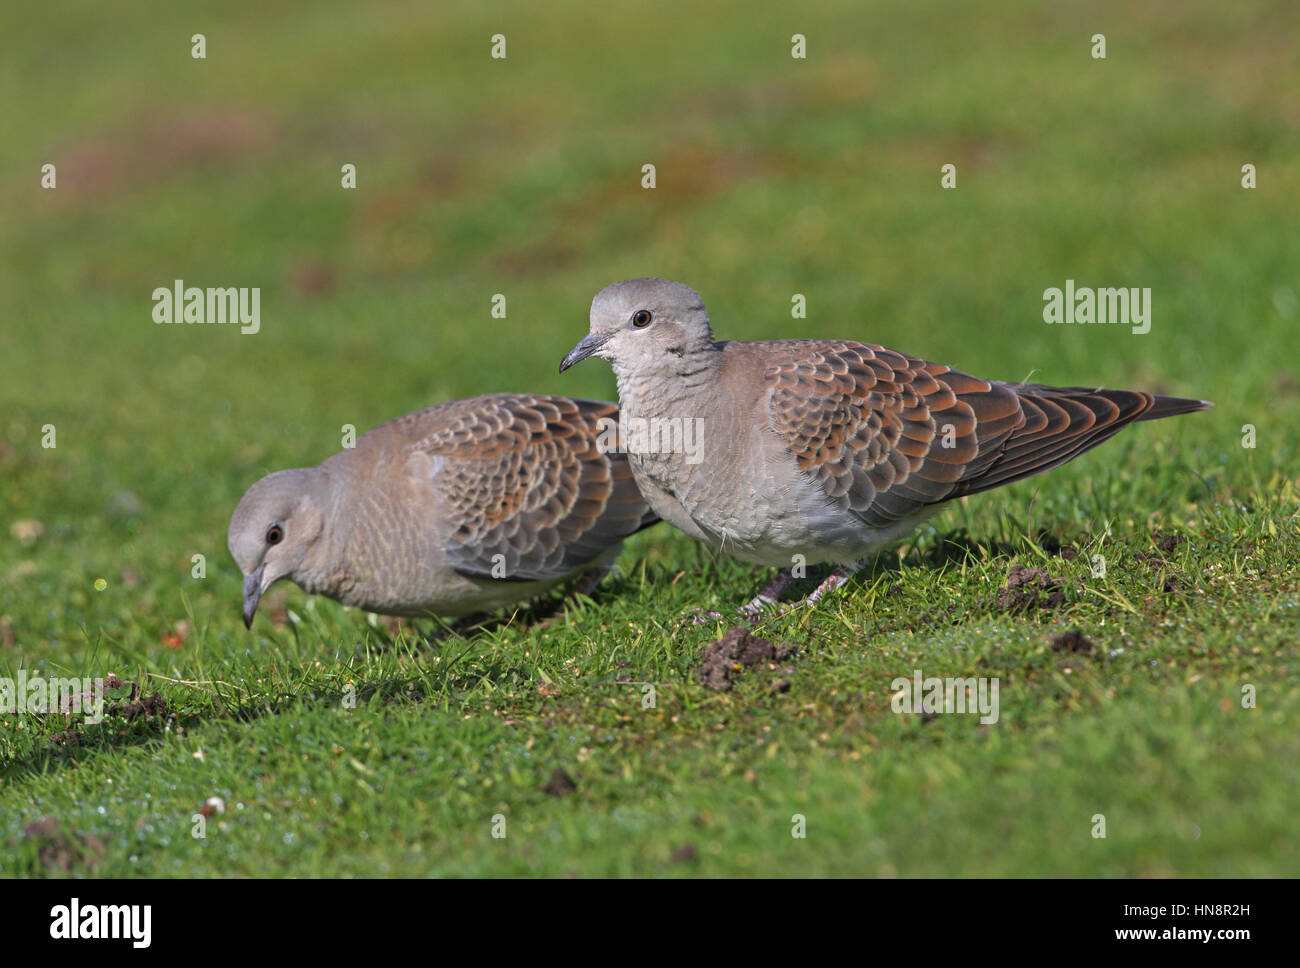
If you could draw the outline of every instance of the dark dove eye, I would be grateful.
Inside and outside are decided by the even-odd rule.
[[[648,310],[642,309],[635,312],[632,317],[632,325],[638,328],[643,328],[649,325],[652,320],[652,313]]]
[[[277,523],[271,525],[267,530],[265,538],[268,545],[274,545],[279,543],[283,538],[284,534],[282,526]]]

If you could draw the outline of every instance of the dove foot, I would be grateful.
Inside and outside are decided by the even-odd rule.
[[[691,610],[687,615],[688,623],[693,626],[697,626],[726,620],[726,616],[719,612],[715,611],[696,608]]]
[[[790,569],[782,569],[770,583],[752,599],[739,609],[739,614],[747,618],[757,618],[774,610],[779,615],[785,611],[780,605],[782,599],[795,580]]]
[[[796,602],[779,604],[780,594],[768,605],[769,592],[784,580],[779,589],[782,594],[793,581],[786,572],[782,572],[772,584],[742,608],[742,612],[755,617],[762,613],[761,608],[775,606],[775,610],[772,614],[776,617],[784,616],[799,608],[815,606],[825,595],[846,585],[855,573],[862,567],[861,563],[853,563],[849,565],[836,566],[818,586],[805,598]],[[758,607],[758,611],[749,611]]]

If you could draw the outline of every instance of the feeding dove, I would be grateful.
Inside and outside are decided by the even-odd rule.
[[[530,599],[590,569],[584,581],[607,571],[624,538],[657,520],[639,493],[626,458],[616,450],[616,404],[542,395],[500,394],[459,400],[423,409],[378,426],[317,467],[277,471],[254,484],[234,510],[227,545],[244,574],[243,619],[249,628],[263,593],[277,580],[288,577],[309,594],[322,594],[350,606],[388,615],[460,617]]]
[[[624,445],[642,493],[659,517],[714,548],[751,562],[784,569],[744,610],[753,615],[787,591],[792,564],[833,563],[836,569],[807,599],[811,602],[844,583],[862,561],[908,533],[946,501],[1014,482],[1058,466],[1101,443],[1129,423],[1209,409],[1209,402],[1102,388],[1062,388],[982,379],[873,344],[845,340],[715,341],[700,294],[678,282],[649,278],[613,283],[595,296],[590,311],[590,333],[563,359],[560,372],[591,355],[608,360],[617,379]],[[694,454],[680,446],[695,429]]]

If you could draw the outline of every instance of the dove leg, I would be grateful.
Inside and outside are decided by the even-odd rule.
[[[742,616],[750,618],[756,618],[767,610],[777,607],[794,580],[790,569],[782,569],[769,584],[739,610]]]
[[[582,574],[575,583],[565,599],[566,605],[580,595],[589,597],[613,569],[613,562],[594,566]]]
[[[836,566],[820,584],[804,599],[796,603],[791,603],[781,607],[778,614],[783,615],[802,607],[811,607],[816,605],[824,595],[844,586],[863,566],[863,562],[854,562],[847,565]]]
[[[748,602],[737,610],[738,616],[748,619],[756,619],[773,609],[778,616],[789,609],[780,606],[781,600],[795,580],[790,569],[781,569],[773,580]],[[725,618],[720,612],[697,610],[691,615],[691,623],[695,625],[705,624],[711,621],[720,621]]]
[[[846,566],[838,566],[805,598],[797,602],[782,604],[781,600],[795,580],[789,569],[784,569],[757,595],[736,611],[740,617],[753,620],[768,614],[783,616],[798,608],[815,605],[824,595],[845,585],[862,566],[859,561]],[[692,624],[698,625],[713,621],[723,620],[724,616],[717,612],[696,610],[691,619]]]
[[[856,562],[846,566],[842,565],[836,567],[801,604],[814,605],[827,593],[844,586],[861,567],[861,563]]]

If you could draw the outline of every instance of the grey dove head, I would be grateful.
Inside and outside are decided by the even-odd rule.
[[[325,482],[318,468],[279,471],[262,478],[248,490],[233,514],[228,533],[229,550],[245,576],[243,587],[243,617],[246,627],[250,628],[261,596],[274,582],[285,577],[295,580],[323,532]]]
[[[595,356],[609,361],[616,370],[647,372],[674,368],[673,363],[710,347],[713,336],[702,299],[698,292],[680,283],[659,278],[641,278],[614,283],[601,290],[593,300],[590,312],[590,332],[560,363],[560,372],[588,357]]]

